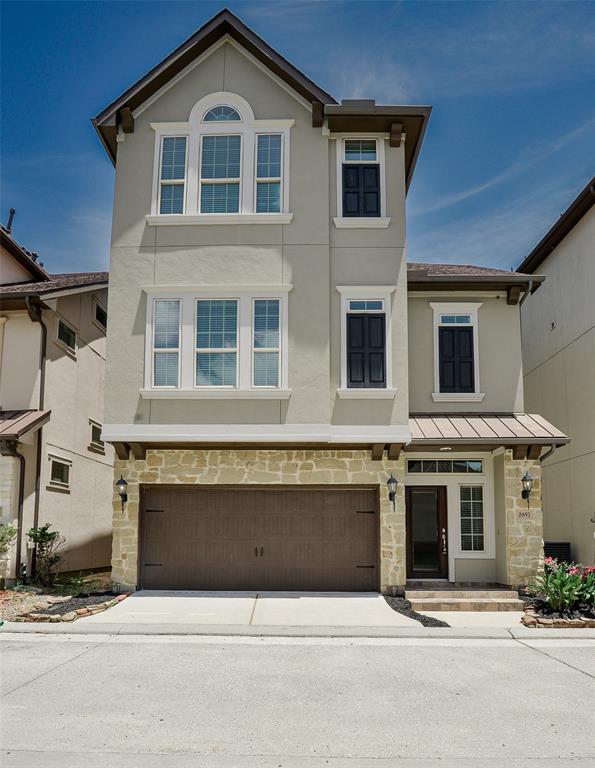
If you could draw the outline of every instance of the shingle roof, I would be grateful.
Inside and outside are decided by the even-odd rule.
[[[11,440],[16,440],[29,431],[37,429],[49,420],[51,411],[29,410],[0,411],[0,439]]]
[[[570,439],[538,414],[511,413],[501,414],[456,414],[410,414],[409,424],[413,443],[438,444],[464,443],[469,444],[475,443],[486,444],[498,443],[507,445],[522,444],[553,444],[560,445],[568,443]]]
[[[430,276],[442,276],[446,275],[482,277],[491,276],[506,278],[523,276],[521,273],[489,267],[484,267],[476,265],[464,264],[442,263],[426,263],[408,262],[408,272],[412,277],[416,277],[418,273],[424,273]]]
[[[108,284],[109,272],[84,272],[82,273],[74,273],[54,274],[48,275],[48,280],[40,282],[31,282],[11,284],[0,286],[0,295],[9,295],[13,296],[26,295],[44,295],[63,290]]]

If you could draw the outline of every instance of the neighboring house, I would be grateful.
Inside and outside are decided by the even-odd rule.
[[[405,201],[431,108],[377,105],[371,99],[337,102],[231,14],[224,10],[99,114],[93,123],[116,169],[112,241],[104,439],[117,447],[116,479],[126,481],[126,499],[114,501],[113,579],[126,587],[232,589],[389,590],[414,577],[519,584],[533,580],[542,557],[539,455],[543,447],[565,443],[568,439],[540,417],[523,414],[519,300],[543,278],[466,266],[405,263]],[[535,480],[529,500],[521,499],[521,479],[529,469]]]
[[[113,469],[113,448],[102,441],[108,273],[48,274],[33,254],[17,243],[9,228],[0,227],[0,518],[18,527],[18,538],[9,559],[6,577],[15,578],[32,567],[32,552],[27,546],[26,532],[32,527],[49,523],[66,538],[61,570],[82,570],[109,567],[111,546],[111,492]]]
[[[595,210],[595,179],[593,177],[519,267],[519,271],[533,274],[536,270],[547,277],[544,287],[522,306],[523,357],[524,361],[526,400],[529,406],[555,422],[572,438],[571,444],[558,450],[543,462],[544,539],[551,544],[552,553],[564,553],[559,543],[570,542],[571,558],[590,565],[595,561],[594,527],[595,521]]]

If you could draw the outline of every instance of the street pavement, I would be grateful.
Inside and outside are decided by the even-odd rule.
[[[118,636],[98,634],[0,634],[2,709],[2,765],[6,768],[366,768],[525,768],[570,766],[595,767],[595,641],[587,639],[506,639],[303,637]]]

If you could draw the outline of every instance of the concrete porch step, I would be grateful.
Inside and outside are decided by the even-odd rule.
[[[478,589],[480,590],[468,590],[453,589],[449,590],[415,589],[406,589],[405,595],[407,599],[426,599],[430,598],[451,599],[455,598],[460,599],[518,599],[518,592],[504,589],[500,590]]]
[[[410,592],[406,597],[410,602],[413,609],[420,612],[427,611],[520,611],[524,610],[524,602],[518,598],[480,598],[476,597],[456,598],[432,597],[422,598],[412,598]]]

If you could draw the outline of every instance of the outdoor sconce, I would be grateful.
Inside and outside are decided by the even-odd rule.
[[[527,471],[521,480],[522,484],[522,498],[527,500],[527,506],[529,506],[529,499],[532,488],[534,478]]]
[[[387,481],[387,483],[389,494],[389,499],[392,504],[394,509],[395,505],[395,501],[397,490],[398,481],[392,474]]]
[[[120,479],[115,484],[118,490],[119,495],[121,499],[122,505],[122,512],[124,509],[124,503],[128,501],[127,490],[127,482],[121,474]]]

